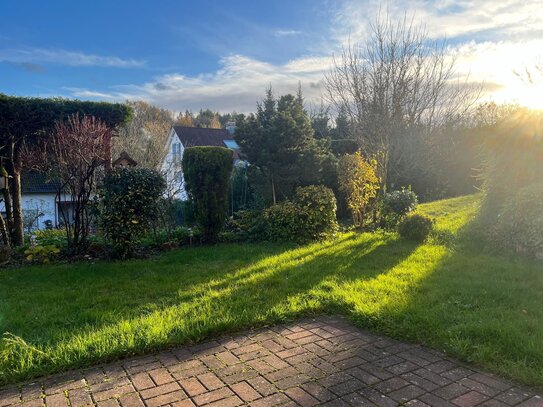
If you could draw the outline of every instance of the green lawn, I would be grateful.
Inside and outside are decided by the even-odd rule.
[[[32,267],[0,271],[0,332],[7,332],[0,353],[0,382],[11,382],[38,375],[198,340],[225,332],[321,313],[338,313],[346,315],[357,325],[400,338],[428,345],[465,360],[533,386],[543,387],[543,266],[534,262],[483,253],[469,237],[469,225],[478,210],[478,197],[470,196],[422,205],[420,211],[437,218],[440,237],[422,246],[400,240],[393,234],[342,234],[332,241],[300,247],[268,244],[237,244],[175,250],[154,260],[123,262]]]

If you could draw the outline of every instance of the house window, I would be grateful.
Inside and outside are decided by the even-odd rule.
[[[175,155],[180,155],[181,153],[181,143],[173,143],[172,148],[172,153]]]
[[[224,144],[225,144],[227,148],[234,150],[235,150],[239,149],[239,145],[237,144],[235,140],[224,140]]]

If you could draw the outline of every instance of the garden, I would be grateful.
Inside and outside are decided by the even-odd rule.
[[[437,67],[424,65],[396,74],[407,79],[403,93],[372,86],[371,69],[379,68],[347,53],[325,80],[336,123],[325,109],[309,113],[301,91],[276,97],[270,87],[252,115],[232,114],[236,121],[234,138],[240,149],[238,160],[230,148],[211,146],[186,146],[181,160],[187,201],[172,200],[165,176],[154,165],[112,167],[112,149],[126,141],[132,121],[140,124],[145,103],[116,104],[58,99],[23,98],[0,95],[0,126],[3,214],[0,218],[2,268],[0,272],[0,385],[198,341],[222,334],[318,314],[343,314],[356,325],[397,338],[424,344],[528,385],[543,388],[543,310],[541,306],[543,243],[543,160],[543,114],[515,106],[479,105],[471,110],[459,108],[449,94],[442,94],[446,80],[423,74]],[[21,175],[28,171],[40,172],[57,185],[56,200],[71,203],[70,213],[62,213],[63,227],[27,230],[23,217]],[[364,92],[347,96],[333,92],[359,73]],[[424,103],[414,108],[409,101],[428,95],[453,110],[442,112]],[[402,98],[375,105],[371,101],[388,99],[392,93]],[[362,64],[357,71],[341,69],[354,63]],[[426,48],[423,37],[411,45]],[[455,98],[465,100],[466,93],[456,93]],[[147,137],[139,142],[149,147]]]
[[[120,262],[93,262],[25,267],[0,273],[0,286],[4,294],[0,306],[4,335],[0,360],[0,380],[4,383],[156,350],[180,344],[192,343],[224,333],[324,313],[346,315],[357,325],[398,338],[428,345],[495,372],[538,387],[543,384],[543,329],[540,296],[543,285],[540,262],[483,250],[471,234],[482,196],[476,195],[420,205],[416,212],[435,219],[435,231],[424,244],[399,238],[394,232],[345,232],[322,242],[299,245],[292,243],[233,243],[177,249],[155,258]]]

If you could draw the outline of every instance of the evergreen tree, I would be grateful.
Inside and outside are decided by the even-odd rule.
[[[347,139],[353,138],[350,129],[350,122],[345,107],[342,106],[339,110],[338,114],[335,120],[335,127],[331,131],[331,138],[336,140]]]
[[[245,120],[239,120],[235,137],[243,152],[251,165],[252,171],[251,177],[254,183],[260,186],[264,196],[274,203],[280,200],[290,197],[298,186],[322,183],[328,176],[325,169],[329,170],[334,167],[329,163],[334,160],[329,151],[320,144],[315,138],[310,118],[304,108],[301,92],[296,96],[290,95],[281,96],[278,100],[274,99],[271,88],[269,88],[263,101],[257,105],[257,114],[248,116]]]

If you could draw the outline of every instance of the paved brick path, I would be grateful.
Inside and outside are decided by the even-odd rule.
[[[529,390],[518,388],[499,378],[464,366],[438,352],[415,345],[403,343],[354,328],[339,318],[321,318],[261,330],[160,353],[152,356],[137,357],[91,369],[71,372],[42,379],[30,384],[0,389],[0,406],[72,406],[137,407],[234,406],[247,404],[254,406],[311,406],[315,405],[338,406],[476,406],[512,406],[535,407],[543,406],[543,399]]]

